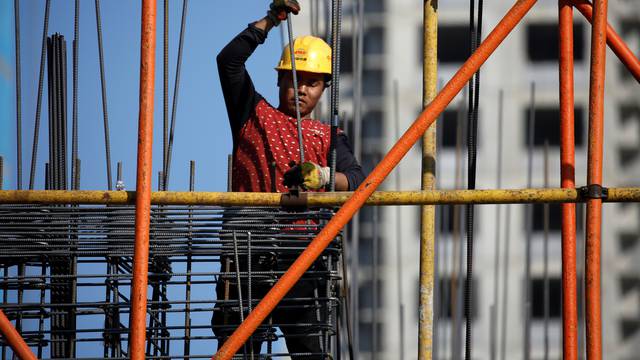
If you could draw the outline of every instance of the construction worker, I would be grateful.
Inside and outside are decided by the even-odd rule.
[[[279,192],[287,192],[284,175],[291,170],[290,162],[299,160],[299,153],[294,93],[289,52],[286,45],[276,69],[278,73],[279,107],[272,106],[257,92],[245,67],[245,62],[255,49],[266,40],[268,32],[291,12],[297,14],[300,8],[296,0],[274,0],[266,17],[251,24],[228,44],[217,56],[217,64],[233,137],[233,162],[232,183],[233,191],[269,192],[274,189]],[[327,163],[330,144],[330,126],[309,118],[331,78],[331,49],[323,40],[310,36],[304,36],[294,40],[298,86],[299,103],[306,163],[299,167],[304,174],[303,184],[290,185],[303,185],[310,190],[320,190],[329,183]],[[336,144],[337,156],[335,188],[339,191],[354,190],[365,177],[354,156],[346,135],[339,130]],[[295,174],[289,173],[287,178],[295,182]],[[275,178],[271,167],[275,162]]]
[[[286,192],[288,187],[298,186],[306,190],[321,191],[329,184],[328,160],[331,141],[331,127],[310,117],[324,90],[331,83],[331,49],[321,38],[305,36],[295,39],[294,43],[298,88],[294,90],[291,59],[287,44],[276,67],[278,72],[279,104],[276,108],[270,104],[257,92],[244,64],[256,48],[265,41],[270,30],[291,14],[298,14],[300,7],[296,0],[273,0],[265,17],[251,24],[231,41],[217,56],[217,64],[233,138],[232,190],[243,192]],[[303,354],[291,358],[320,359],[325,357],[309,354],[321,354],[323,350],[319,336],[310,336],[312,332],[318,333],[318,329],[300,329],[297,323],[313,323],[316,319],[317,311],[311,308],[276,310],[272,315],[284,334],[290,354]],[[351,145],[345,134],[339,129],[335,146],[337,154],[335,184],[336,190],[343,191],[354,190],[365,179],[361,167],[354,157]],[[217,304],[212,321],[212,328],[222,343],[239,323],[237,313],[229,317],[230,310]],[[287,296],[313,298],[324,285],[315,288],[308,283],[299,282]],[[305,163],[299,164],[299,146],[296,114],[295,91],[299,94],[299,109],[302,120],[302,136],[304,145]],[[227,286],[218,285],[216,291],[219,299],[236,299],[237,292],[227,281]],[[262,341],[267,337],[256,333],[251,344],[254,352],[259,353]],[[266,289],[255,289],[252,284],[253,294],[264,294]]]

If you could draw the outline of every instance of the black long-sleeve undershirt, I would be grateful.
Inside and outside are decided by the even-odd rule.
[[[247,28],[230,41],[221,51],[216,58],[220,80],[228,115],[235,147],[236,138],[258,103],[263,97],[256,91],[250,76],[246,70],[245,63],[259,45],[264,43],[267,37],[265,32],[251,24]],[[343,173],[347,178],[349,185],[349,190],[353,190],[358,187],[365,177],[361,167],[355,158],[348,137],[341,131],[336,140],[336,171]]]

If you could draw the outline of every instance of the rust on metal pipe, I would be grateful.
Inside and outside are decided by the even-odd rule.
[[[605,70],[606,60],[607,0],[595,0],[593,8],[593,14],[591,44],[591,54],[589,100],[589,134],[587,184],[591,186],[600,186],[602,182],[603,152],[603,133]],[[586,289],[585,293],[586,301],[586,327],[587,357],[591,360],[600,360],[602,356],[601,286],[601,240],[602,198],[593,197],[587,200],[586,248]]]
[[[466,204],[508,204],[586,202],[578,190],[557,188],[535,189],[496,189],[413,191],[383,191],[375,192],[366,200],[365,205],[376,206]],[[325,207],[342,206],[351,196],[352,192],[316,193],[305,193],[305,196],[293,197],[287,194],[272,193],[180,192],[152,192],[151,203],[155,205],[231,206],[245,206],[294,207],[298,206],[317,207]],[[83,191],[45,190],[30,191],[22,190],[0,190],[0,204],[93,204],[116,205],[135,204],[136,196],[134,191]],[[608,195],[604,202],[640,202],[640,187],[608,188]]]
[[[574,117],[574,79],[573,8],[567,1],[561,0],[559,4],[559,77],[560,87],[559,91],[560,107],[560,144],[561,188],[575,189],[575,140]],[[577,286],[576,231],[576,211],[574,203],[561,203],[562,219],[561,233],[562,239],[562,273],[563,347],[563,359],[570,360],[578,360],[578,319]]]
[[[0,331],[4,337],[6,342],[11,348],[14,352],[17,357],[24,360],[36,360],[37,358],[21,336],[10,321],[6,316],[2,310],[0,310]]]
[[[221,347],[213,359],[231,359],[237,351],[317,258],[326,247],[358,210],[363,206],[367,199],[376,189],[439,115],[466,84],[472,76],[520,21],[536,2],[536,0],[518,0],[490,34],[428,106],[370,174],[312,242],[307,247],[279,280]]]
[[[129,323],[130,328],[129,345],[129,358],[137,360],[145,360],[145,349],[148,272],[150,212],[151,198],[152,163],[153,119],[155,67],[156,31],[156,0],[142,0],[140,78],[139,104],[138,147],[136,193],[134,258],[133,265],[133,276],[131,294],[131,313]]]
[[[435,238],[435,205],[424,205],[421,209],[420,261],[419,284],[419,299],[418,360],[432,359],[434,318],[434,305]],[[437,94],[437,35],[438,25],[437,0],[425,0],[423,6],[423,108],[427,107]],[[421,189],[425,191],[434,190],[436,183],[436,125],[427,128],[422,137],[422,170]]]
[[[640,82],[640,61],[633,52],[626,44],[611,26],[608,23],[606,27],[607,39],[607,43],[611,49],[631,73],[638,82]],[[590,2],[583,0],[569,0],[585,17],[589,22],[593,23],[593,7]]]

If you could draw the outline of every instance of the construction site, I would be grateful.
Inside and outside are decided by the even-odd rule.
[[[0,3],[0,359],[473,359],[640,359],[640,3],[636,0],[450,0],[251,0],[230,2],[197,0],[88,1],[9,0]]]

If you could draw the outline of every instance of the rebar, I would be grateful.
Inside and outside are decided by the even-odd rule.
[[[291,62],[291,69],[294,93],[295,111],[297,125],[297,129],[299,152],[300,157],[299,162],[301,164],[305,162],[305,157],[304,142],[302,128],[302,123],[300,111],[297,76],[296,65],[296,60],[294,46],[294,41],[292,23],[292,15],[290,14],[287,18],[287,27],[289,43],[288,45]],[[271,180],[275,182],[275,179]]]
[[[79,27],[80,5],[80,0],[75,0],[74,27],[73,54],[73,71],[73,84],[72,125],[72,143],[71,172],[72,190],[79,190],[79,180],[78,157],[78,82],[79,50]]]
[[[95,4],[96,24],[98,44],[99,61],[101,88],[101,95],[103,114],[103,122],[105,146],[106,167],[107,183],[107,189],[112,190],[111,162],[111,158],[109,126],[107,104],[106,82],[104,64],[105,63],[104,59],[102,35],[102,28],[100,10],[100,0],[95,0]]]
[[[479,66],[469,84],[469,98],[467,145],[468,155],[468,184],[467,188],[471,190],[475,189],[476,185],[477,149],[479,96],[480,86],[480,69]],[[466,257],[467,271],[465,281],[465,315],[466,319],[465,344],[465,359],[470,360],[472,357],[472,313],[473,291],[473,272],[474,218],[474,205],[469,203],[466,207],[466,220],[467,248]],[[478,0],[478,8],[477,21],[474,17],[474,5],[476,0],[470,0],[470,53],[474,53],[481,42],[482,32],[482,22],[483,0]]]
[[[21,53],[20,48],[20,31],[19,0],[14,0],[14,18],[15,54],[15,79],[16,101],[16,175],[17,177],[16,186],[18,190],[22,190],[22,121],[21,74],[21,62],[20,57]],[[1,184],[0,189],[2,189]]]
[[[56,332],[61,336],[75,335],[77,344],[94,344],[94,349],[78,358],[121,357],[120,345],[128,340],[128,331],[123,326],[121,317],[128,316],[131,306],[128,297],[133,277],[132,266],[135,209],[131,206],[95,206],[65,207],[50,205],[1,205],[0,211],[0,266],[12,271],[22,264],[24,270],[20,275],[0,278],[0,288],[6,295],[0,308],[11,318],[22,315],[22,335],[30,346],[40,347],[43,353],[62,342],[51,338],[53,332],[46,320],[52,317],[70,314],[99,325]],[[219,309],[215,305],[239,306],[234,297],[227,300],[210,296],[212,288],[222,283],[224,271],[211,264],[220,264],[232,244],[231,234],[236,233],[236,244],[239,261],[235,276],[241,280],[243,293],[251,281],[251,294],[241,307],[246,311],[253,308],[257,288],[282,276],[284,268],[253,268],[257,261],[275,252],[280,260],[294,257],[303,250],[331,216],[328,210],[294,212],[267,208],[231,208],[188,206],[154,206],[151,213],[149,282],[156,290],[148,306],[151,322],[148,328],[150,356],[154,358],[201,358],[205,355],[192,352],[197,346],[217,338],[210,334],[211,326],[184,320],[189,314],[198,314],[199,318]],[[320,342],[335,335],[335,326],[330,316],[341,301],[333,292],[314,297],[295,296],[284,299],[282,311],[312,308],[329,315],[311,323],[302,322],[296,326],[301,329],[319,326],[320,331],[314,332]],[[327,256],[320,266],[307,272],[302,281],[310,283],[325,278],[334,288],[340,277],[335,260],[339,258],[341,238],[337,238],[326,251]],[[49,272],[52,262],[48,260],[63,254],[77,258],[78,273],[59,274]],[[76,294],[66,302],[52,303],[50,293],[59,283],[71,283]],[[19,291],[26,293],[40,291],[40,300],[26,297],[21,302],[11,301]],[[180,343],[189,345],[189,351],[178,356],[169,351]],[[243,259],[247,256],[254,260],[250,268],[245,267]],[[41,325],[26,322],[30,318],[43,319]],[[172,265],[160,268],[154,266],[163,260]],[[270,342],[283,336],[269,333]],[[92,294],[106,294],[101,300]],[[70,247],[69,233],[75,243]],[[275,320],[272,325],[276,327],[282,324]],[[258,358],[259,349],[254,348],[254,354]],[[328,354],[332,347],[324,347]],[[311,220],[303,225],[300,220]]]
[[[531,343],[530,335],[531,327],[531,295],[532,291],[531,286],[531,248],[533,225],[533,204],[528,204],[525,210],[526,217],[525,224],[526,228],[525,261],[525,276],[524,297],[523,310],[524,314],[523,329],[523,360],[529,360]],[[532,82],[530,86],[530,96],[528,116],[527,159],[527,186],[532,186],[533,168],[533,152],[535,136],[535,83]]]
[[[169,111],[169,35],[169,0],[163,0],[163,18],[164,22],[163,31],[163,132],[162,143],[163,153],[162,162],[163,166],[162,170],[166,172],[167,155],[168,147],[169,125],[168,115]]]
[[[400,348],[399,355],[399,360],[404,360],[404,342],[405,338],[404,331],[404,306],[403,283],[402,243],[401,207],[396,207],[396,260],[397,272],[396,276],[398,297],[398,315],[399,337]],[[398,81],[394,80],[394,131],[395,139],[400,138],[400,126],[399,103]],[[399,166],[395,173],[395,188],[399,190],[401,187],[401,169]]]
[[[331,34],[332,60],[332,81],[330,101],[331,135],[330,151],[329,155],[330,179],[330,190],[335,192],[335,176],[337,160],[336,142],[337,140],[337,131],[339,120],[339,86],[341,43],[342,4],[342,0],[332,0],[332,16],[331,23],[332,27]]]
[[[168,190],[173,145],[177,111],[181,70],[182,64],[182,58],[184,41],[184,37],[186,24],[188,4],[188,0],[183,0],[183,4],[182,13],[180,34],[175,78],[174,85],[171,121],[171,125],[168,143],[166,161],[164,168],[164,179],[163,190]]]
[[[549,241],[550,219],[549,204],[544,204],[543,207],[543,259],[543,303],[544,323],[543,328],[544,348],[544,360],[549,360],[549,320],[550,316],[549,279],[548,265],[549,259],[549,251],[548,253]],[[549,186],[549,147],[548,140],[545,140],[544,149],[543,174],[545,187]]]
[[[45,64],[46,58],[47,40],[50,6],[51,0],[46,0],[45,7],[44,21],[42,37],[41,53],[38,86],[38,92],[36,104],[36,109],[32,150],[31,165],[29,185],[29,190],[33,190],[34,186],[37,157],[41,111],[44,79]]]
[[[494,259],[493,294],[491,318],[493,326],[493,330],[490,335],[490,353],[491,359],[497,359],[498,349],[497,344],[499,328],[498,323],[499,299],[499,275],[501,246],[501,205],[496,205],[495,232]],[[498,95],[498,113],[496,163],[496,188],[502,188],[502,158],[503,152],[502,148],[503,134],[504,95],[502,88]]]

